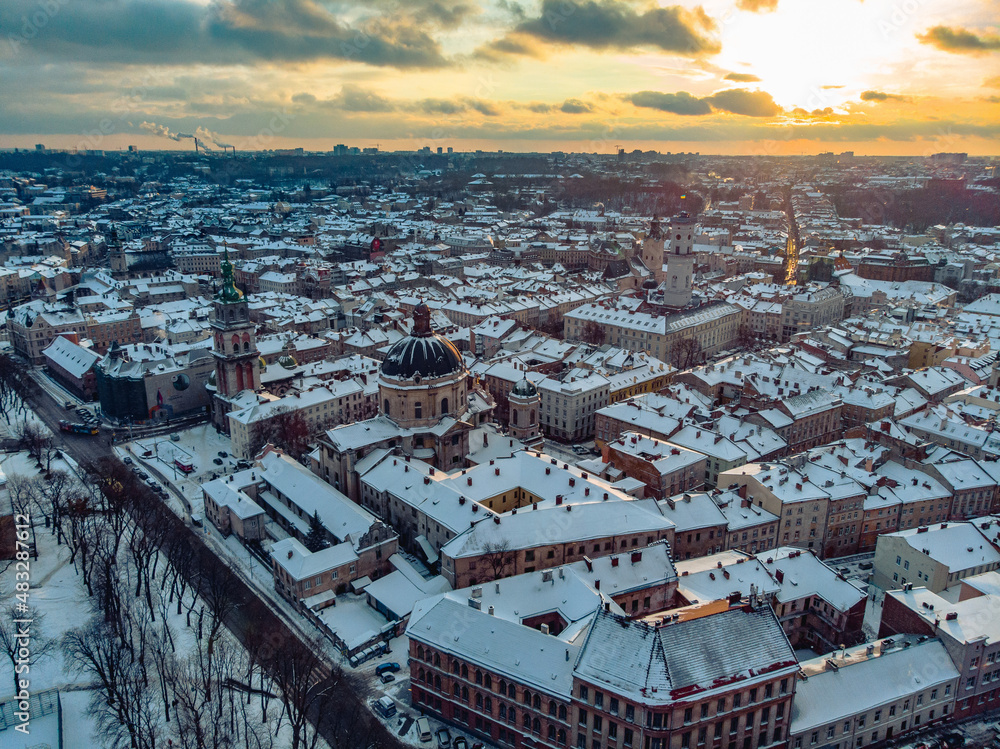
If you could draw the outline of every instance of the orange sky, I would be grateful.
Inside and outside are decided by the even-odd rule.
[[[996,155],[1000,122],[1000,39],[995,0],[723,0],[672,4],[635,0],[406,0],[116,0],[75,0],[42,8],[35,0],[5,0],[0,6],[0,28],[15,30],[0,45],[0,146],[116,149],[132,144],[145,148],[191,148],[191,140],[176,136],[200,131],[202,141],[249,149],[291,147],[324,150],[339,142],[388,150],[441,145],[461,149],[611,152],[616,147],[709,153],[814,153],[822,151],[919,155],[944,150]]]

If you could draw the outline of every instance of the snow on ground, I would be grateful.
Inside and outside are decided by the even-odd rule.
[[[89,601],[80,579],[70,562],[68,548],[56,544],[56,540],[41,518],[35,518],[38,559],[30,559],[30,601],[44,616],[42,634],[48,638],[58,640],[64,633],[83,622],[90,616]],[[86,749],[100,745],[91,741],[93,723],[84,713],[91,693],[82,677],[67,672],[61,651],[55,650],[30,668],[31,692],[38,692],[54,687],[80,690],[62,693],[64,726],[73,726],[74,745]],[[24,451],[0,456],[0,463],[6,475],[38,476],[35,463]],[[7,697],[13,688],[13,675],[11,663],[5,659],[0,664],[0,699]],[[0,584],[5,606],[10,597],[15,581],[15,569],[12,565],[0,573]],[[53,461],[53,469],[69,470],[70,466],[62,461]],[[5,741],[0,733],[0,747]],[[68,703],[65,697],[72,694]]]
[[[19,439],[23,426],[27,421],[35,424],[43,434],[52,434],[47,425],[36,416],[33,411],[24,406],[23,402],[16,396],[11,396],[14,404],[0,415],[0,439]]]

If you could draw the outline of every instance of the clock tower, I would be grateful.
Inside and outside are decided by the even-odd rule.
[[[213,301],[213,318],[211,322],[214,343],[213,352],[216,362],[214,378],[215,392],[213,400],[213,422],[217,428],[228,431],[228,413],[234,408],[233,401],[240,393],[247,390],[255,392],[260,388],[259,353],[256,346],[255,325],[250,321],[248,304],[242,291],[236,289],[233,272],[227,249],[221,266],[222,284]]]

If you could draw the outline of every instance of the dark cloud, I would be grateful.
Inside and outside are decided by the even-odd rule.
[[[962,28],[954,28],[940,25],[929,29],[926,33],[917,35],[918,40],[942,50],[956,53],[981,54],[986,52],[1000,50],[1000,37],[991,35],[980,35]]]
[[[679,6],[639,9],[619,0],[585,0],[581,2],[570,0],[542,0],[539,16],[521,22],[514,29],[512,34],[490,43],[478,51],[480,56],[490,58],[505,54],[538,54],[538,48],[522,38],[529,37],[540,42],[581,46],[601,50],[615,49],[620,50],[649,47],[690,56],[715,53],[721,49],[719,43],[708,35],[716,28],[715,22],[700,8],[688,10]]]
[[[741,10],[758,13],[765,12],[772,12],[777,9],[778,0],[737,0],[736,6]]]
[[[895,101],[904,102],[909,101],[908,97],[892,94],[874,90],[868,90],[861,93],[860,97],[862,101],[877,102]]]
[[[559,109],[565,113],[574,114],[587,113],[593,111],[593,106],[578,99],[571,99],[573,98],[565,100]]]
[[[278,61],[305,61],[327,59],[353,60],[373,65],[406,68],[434,68],[448,64],[439,44],[417,19],[438,16],[437,25],[442,25],[444,9],[449,7],[456,18],[461,6],[446,6],[432,12],[425,3],[416,11],[375,14],[353,26],[346,23],[318,0],[217,0],[205,6],[192,0],[77,0],[62,4],[41,29],[23,28],[39,7],[37,0],[4,0],[0,5],[0,27],[7,32],[12,44],[53,61],[168,65],[213,64],[248,64],[257,60]]]
[[[731,113],[753,117],[768,117],[780,114],[782,110],[774,101],[771,95],[763,91],[752,91],[740,89],[728,89],[706,98],[713,108]]]
[[[380,95],[353,85],[344,85],[339,94],[332,99],[330,103],[341,110],[353,112],[388,112],[396,109],[396,105],[388,99]]]
[[[689,92],[667,93],[648,91],[640,91],[626,98],[633,104],[638,107],[650,108],[681,115],[705,115],[711,113],[711,107],[707,101],[693,96]]]
[[[996,76],[985,80],[983,84],[984,87],[995,88],[1000,88],[1000,76]]]
[[[986,97],[982,100],[988,103],[1000,103],[1000,96],[993,96]]]
[[[489,117],[499,116],[503,110],[499,104],[480,99],[464,97],[466,98],[449,99],[431,98],[421,100],[413,106],[417,110],[429,114],[438,114],[451,115],[469,111],[476,111]]]
[[[830,107],[820,109],[816,109],[809,111],[802,108],[796,108],[791,110],[791,114],[799,118],[811,118],[831,116],[834,114],[834,109]]]
[[[306,105],[315,104],[317,101],[317,97],[309,93],[296,93],[291,98],[294,103]]]
[[[761,80],[758,76],[751,74],[730,72],[723,79],[736,82],[760,82]]]
[[[636,106],[656,109],[681,115],[709,115],[713,110],[753,117],[765,117],[774,116],[781,113],[781,109],[767,92],[738,89],[730,89],[718,92],[710,96],[699,98],[687,92],[667,93],[643,91],[623,97]]]

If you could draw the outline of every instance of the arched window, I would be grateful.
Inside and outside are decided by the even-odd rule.
[[[484,701],[484,712],[488,714],[492,715],[492,701],[491,697],[487,696]]]
[[[540,722],[538,718],[534,718],[532,721],[532,733],[539,734],[541,730],[541,726]]]
[[[455,697],[458,698],[460,694],[460,685],[456,682],[453,686],[453,692]]]
[[[511,421],[512,425],[517,426],[518,424],[518,412],[516,409],[512,409],[511,414]]]
[[[550,724],[547,731],[547,737],[549,741],[554,741],[556,737],[556,730],[554,726]]]
[[[508,714],[508,722],[511,724],[516,724],[517,715],[517,711],[514,707],[510,707]]]
[[[529,424],[534,424],[536,419],[535,409],[531,409],[530,414],[530,420]]]
[[[565,721],[567,718],[567,710],[565,705],[559,705],[558,710],[558,718]]]
[[[534,709],[539,710],[541,709],[541,702],[539,694],[535,694],[532,701],[532,705]]]
[[[468,668],[466,664],[463,664],[461,668],[461,674],[462,678],[467,679],[468,679],[469,675]]]
[[[418,645],[416,652],[418,661],[419,660],[423,660],[424,658],[424,649],[422,645]]]
[[[529,690],[524,690],[522,697],[522,702],[526,705],[530,706],[531,702],[531,694]]]
[[[501,719],[506,719],[507,715],[507,708],[505,704],[501,703],[499,707],[498,716]]]
[[[508,692],[507,691],[507,683],[501,679],[499,683],[498,691],[500,695],[506,696]]]
[[[484,685],[487,690],[492,690],[492,679],[490,675],[486,674],[484,678]]]
[[[239,352],[240,349],[239,336],[234,334],[231,339],[232,347],[234,352]]]
[[[526,713],[523,715],[522,724],[526,730],[530,730],[531,722],[530,714]]]
[[[249,341],[248,340],[243,342],[243,349],[245,353],[249,353],[251,345]]]
[[[469,693],[468,688],[463,686],[461,692],[461,699],[466,702],[470,701],[469,700]]]
[[[441,691],[441,679],[440,675],[435,675],[434,678],[434,686],[437,691]]]
[[[548,707],[548,715],[555,716],[557,712],[557,707],[555,702],[550,700]]]
[[[483,684],[483,676],[482,672],[478,669],[475,670],[474,677],[475,682],[478,686]]]
[[[419,669],[418,681],[422,682],[425,681],[425,673],[423,668]]]
[[[458,661],[453,661],[451,665],[451,670],[453,674],[459,674],[459,665]]]
[[[422,402],[414,402],[414,418],[418,419],[422,418]]]
[[[384,404],[384,414],[388,416],[389,414],[390,416],[390,404],[389,399],[385,399]]]
[[[236,380],[236,386],[237,392],[244,390],[244,382],[243,367],[237,366],[235,370]]]
[[[560,729],[558,732],[557,744],[564,745],[566,742],[566,732],[564,729]]]
[[[449,409],[449,402],[447,397],[441,399],[441,414],[444,415],[448,413]]]
[[[439,653],[435,653],[434,656],[434,666],[440,668],[441,664],[441,660],[440,655]]]
[[[476,709],[481,711],[483,708],[483,699],[482,694],[476,693],[475,704]]]

